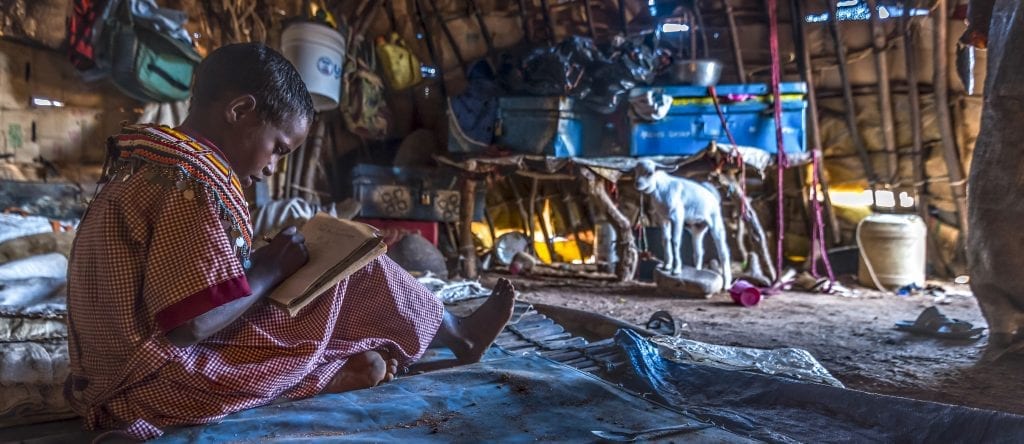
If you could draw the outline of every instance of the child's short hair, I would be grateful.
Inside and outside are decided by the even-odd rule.
[[[258,112],[265,121],[277,124],[288,118],[299,117],[311,120],[314,112],[312,99],[300,75],[294,66],[280,53],[261,43],[239,43],[222,46],[213,51],[197,68],[192,92],[191,106],[204,106],[231,95],[252,94],[256,99]]]

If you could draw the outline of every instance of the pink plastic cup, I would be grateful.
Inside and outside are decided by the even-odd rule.
[[[732,299],[736,304],[748,307],[756,305],[761,301],[762,297],[761,291],[756,287],[750,283],[744,280],[737,280],[730,289],[729,292]]]

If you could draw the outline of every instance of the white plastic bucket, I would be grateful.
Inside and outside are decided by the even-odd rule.
[[[345,53],[345,38],[337,31],[323,24],[307,22],[290,24],[283,32],[281,40],[282,53],[297,69],[305,83],[312,97],[315,109],[321,111],[333,109],[339,106]]]
[[[863,285],[884,290],[894,290],[913,283],[923,287],[925,280],[926,254],[926,227],[921,218],[915,215],[875,214],[864,219],[858,224],[856,236],[860,252],[860,258],[858,270],[858,281]]]

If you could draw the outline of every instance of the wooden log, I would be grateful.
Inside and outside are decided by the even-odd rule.
[[[702,13],[699,6],[700,1],[694,1],[692,9],[696,26],[701,38],[701,42],[702,58],[711,58],[709,47],[708,38]],[[693,34],[691,30],[691,36]]]
[[[538,222],[541,228],[541,232],[545,239],[545,244],[549,252],[549,257],[552,262],[562,262],[560,255],[555,251],[552,232],[547,225],[544,217],[538,217]],[[545,201],[547,199],[542,197],[541,202]]]
[[[587,184],[586,191],[593,198],[596,205],[604,210],[617,231],[617,249],[619,260],[616,270],[616,275],[620,281],[631,281],[635,273],[638,259],[638,253],[635,243],[631,225],[629,221],[617,207],[604,188],[604,180],[586,167],[578,169]]]
[[[313,136],[310,142],[309,152],[303,172],[304,176],[301,183],[304,189],[303,196],[308,202],[319,203],[319,196],[311,190],[315,190],[315,180],[317,172],[317,165],[320,163],[324,142],[326,126],[324,119],[320,118],[314,124]]]
[[[468,66],[462,54],[458,43],[447,24],[447,18],[441,14],[435,0],[426,0],[432,11],[434,17],[437,21],[443,33],[452,49],[452,52],[462,70],[465,71]],[[428,34],[427,39],[431,38]]]
[[[497,238],[496,229],[495,225],[486,205],[483,210],[483,214],[486,222],[488,226],[489,233],[491,237],[491,246],[496,245]]]
[[[790,7],[792,18],[794,24],[793,28],[794,40],[799,56],[798,63],[802,72],[803,78],[807,85],[808,113],[807,119],[810,135],[811,149],[819,155],[820,161],[819,168],[813,169],[818,181],[821,185],[821,192],[823,196],[824,209],[827,216],[832,237],[832,244],[839,244],[841,240],[841,233],[838,219],[832,206],[827,178],[823,173],[824,166],[823,151],[820,132],[818,111],[810,52],[806,43],[806,36],[803,17],[804,13],[800,0],[790,0]],[[827,254],[823,250],[822,254]]]
[[[905,14],[900,17],[900,27],[903,38],[903,49],[906,71],[911,133],[912,145],[914,192],[915,203],[920,217],[927,224],[930,217],[928,208],[929,204],[925,187],[926,181],[925,176],[924,153],[920,94],[917,73],[917,64],[915,46],[915,30],[911,18]],[[940,270],[939,274],[949,273],[948,266],[942,259],[935,236],[929,229],[926,234],[928,260],[932,263],[936,270]],[[914,9],[918,8],[918,0],[902,3],[903,10]]]
[[[620,24],[621,30],[623,35],[628,35],[628,21],[626,11],[626,6],[625,4],[627,0],[618,0],[617,4]]]
[[[439,81],[437,83],[442,98],[448,98],[446,83],[445,81],[444,62],[440,54],[441,48],[435,47],[433,40],[430,36],[431,31],[426,21],[423,10],[419,0],[413,0],[413,4],[416,17],[416,24],[418,24],[420,30],[427,38],[424,39],[430,57],[436,67]]]
[[[468,0],[468,3],[471,7],[479,28],[484,39],[487,50],[486,58],[490,59],[494,56],[495,50],[491,33],[487,25],[482,12],[476,0]]]
[[[531,184],[529,197],[527,205],[528,205],[528,221],[530,233],[530,242],[532,246],[535,242],[535,236],[537,215],[536,204],[536,199],[538,191],[539,181],[536,177],[531,179]],[[535,256],[536,254],[535,248],[533,249]]]
[[[738,30],[736,23],[734,10],[730,3],[730,0],[722,0],[725,8],[731,44],[734,58],[734,62],[737,73],[739,83],[747,83],[742,53],[741,44],[739,39]]]
[[[888,184],[896,183],[899,172],[899,162],[896,147],[895,125],[893,113],[888,61],[886,57],[887,43],[886,31],[881,23],[877,6],[877,0],[865,0],[869,10],[869,22],[872,35],[873,52],[879,89],[878,94],[878,104],[881,123],[881,127],[888,170],[886,179]]]
[[[527,8],[525,0],[517,0],[519,8],[519,15],[520,23],[523,29],[524,40],[526,43],[530,43],[532,39],[532,36],[530,20],[528,16]]]
[[[830,0],[826,2],[829,8],[829,30],[833,40],[838,69],[843,90],[843,94],[846,123],[853,144],[856,149],[866,176],[872,196],[872,208],[876,207],[875,191],[879,180],[866,147],[859,131],[859,127],[856,118],[856,107],[852,87],[850,82],[847,68],[846,49],[843,41],[842,34],[837,15],[837,6],[835,1]]]
[[[946,0],[937,0],[934,10],[933,58],[934,62],[933,80],[936,112],[942,141],[943,153],[957,215],[960,232],[960,239],[966,239],[968,228],[965,173],[955,143],[949,107],[948,88],[948,54],[947,50],[948,12]]]
[[[542,15],[544,20],[545,26],[547,33],[547,37],[548,44],[554,45],[553,44],[557,43],[555,28],[550,14],[550,6],[548,0],[540,0],[542,11]]]
[[[472,223],[475,210],[476,180],[468,176],[463,178],[462,183],[460,203],[460,225],[459,229],[460,239],[459,249],[462,262],[463,277],[467,279],[476,279],[478,275],[476,248],[472,231]]]
[[[592,40],[596,41],[597,39],[593,18],[593,12],[592,7],[589,0],[581,0],[584,5],[584,9],[586,17],[586,22],[589,33]]]
[[[286,189],[285,198],[297,197],[297,191],[295,188],[299,183],[302,166],[305,162],[305,155],[307,142],[304,142],[292,155],[286,173]]]
[[[536,254],[534,245],[535,233],[535,228],[532,217],[532,210],[528,213],[524,205],[523,200],[514,181],[509,178],[508,182],[515,199],[515,203],[521,219],[524,225],[524,233],[529,235],[528,250],[531,254]]]
[[[915,197],[919,213],[923,220],[927,220],[928,216],[927,209],[927,203],[923,202],[925,181],[923,147],[920,93],[917,72],[916,52],[914,46],[914,31],[912,27],[910,18],[904,13],[900,18],[900,26],[903,39],[903,55],[904,55],[910,117],[910,125],[913,155],[913,174]],[[905,12],[910,8],[916,8],[916,0],[908,5],[905,1],[902,6]]]

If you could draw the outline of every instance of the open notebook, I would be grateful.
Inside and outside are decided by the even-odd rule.
[[[271,301],[287,310],[292,317],[318,296],[386,252],[387,248],[377,230],[369,225],[352,221],[339,219],[323,213],[319,213],[299,230],[304,237],[310,261],[274,289],[269,297]]]

